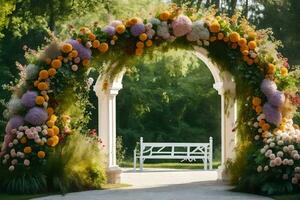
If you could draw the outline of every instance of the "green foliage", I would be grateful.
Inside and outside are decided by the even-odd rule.
[[[126,150],[123,144],[123,140],[122,136],[117,136],[116,141],[116,151],[117,163],[121,163],[123,162],[125,158]]]
[[[101,152],[98,142],[87,136],[77,133],[73,133],[73,135],[67,138],[67,140],[65,143],[54,149],[50,157],[49,157],[46,171],[48,183],[49,187],[54,191],[66,192],[82,190],[89,189],[99,189],[106,181],[104,166],[104,158]]]

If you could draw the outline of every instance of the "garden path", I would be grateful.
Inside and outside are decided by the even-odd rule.
[[[264,197],[250,194],[240,193],[230,191],[231,187],[220,182],[216,181],[217,175],[217,171],[187,170],[152,169],[145,169],[144,173],[136,172],[131,170],[125,169],[122,175],[122,182],[132,185],[131,187],[108,190],[90,191],[74,193],[70,193],[64,196],[58,195],[50,196],[37,199],[40,200],[154,200],[152,199],[161,200],[195,200],[193,199],[202,200],[271,200],[271,198]]]

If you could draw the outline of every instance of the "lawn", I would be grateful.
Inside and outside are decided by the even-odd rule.
[[[300,194],[295,194],[293,195],[285,195],[275,196],[274,199],[277,200],[300,200]]]
[[[183,163],[177,162],[179,163],[173,162],[163,162],[159,163],[144,163],[144,168],[165,168],[182,169],[203,169],[204,167],[203,163]],[[133,168],[133,162],[131,161],[125,161],[119,164],[120,167],[129,168]],[[220,162],[213,162],[213,168],[216,169],[220,166]],[[137,162],[137,168],[139,168],[139,164]]]

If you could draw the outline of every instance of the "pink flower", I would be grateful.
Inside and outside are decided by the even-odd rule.
[[[192,30],[192,22],[189,18],[189,17],[183,15],[179,15],[172,23],[173,33],[176,37],[180,37],[185,35],[191,32]]]
[[[24,160],[24,165],[27,166],[29,166],[30,165],[30,161],[27,159]]]

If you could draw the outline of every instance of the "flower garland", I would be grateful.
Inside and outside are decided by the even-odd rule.
[[[153,46],[159,46],[163,44],[175,44],[183,41],[183,45],[195,45],[210,49],[218,45],[223,45],[232,53],[235,60],[239,62],[242,71],[258,72],[263,79],[256,78],[252,85],[249,80],[254,77],[248,77],[249,86],[252,96],[248,97],[246,104],[252,105],[248,108],[249,115],[247,123],[251,131],[253,141],[258,148],[262,147],[255,156],[258,160],[256,164],[257,173],[281,173],[282,179],[288,181],[299,189],[300,175],[300,134],[299,127],[293,124],[292,117],[292,111],[295,107],[293,102],[296,97],[297,90],[288,90],[286,86],[279,91],[277,87],[282,85],[290,79],[288,72],[289,67],[287,59],[278,54],[276,48],[276,42],[271,41],[269,31],[257,30],[245,20],[236,15],[229,19],[226,15],[216,16],[215,11],[211,10],[203,15],[172,5],[168,10],[159,13],[154,17],[148,20],[143,20],[137,17],[122,21],[116,20],[102,28],[96,26],[91,29],[86,27],[81,28],[79,32],[73,32],[73,38],[60,43],[48,46],[35,64],[29,64],[26,68],[26,80],[33,84],[27,87],[27,91],[19,95],[14,95],[8,105],[9,120],[6,127],[1,159],[2,164],[6,166],[9,171],[13,171],[17,168],[26,169],[33,164],[38,165],[47,158],[49,150],[59,144],[61,138],[71,133],[69,126],[71,119],[66,116],[56,116],[56,110],[55,95],[57,91],[55,83],[56,76],[60,73],[66,76],[83,74],[88,70],[92,56],[99,57],[113,51],[122,51],[129,56],[142,56]],[[103,89],[107,89],[109,80],[103,84]],[[254,88],[254,85],[260,84],[260,88]],[[112,73],[109,68],[107,77]]]

